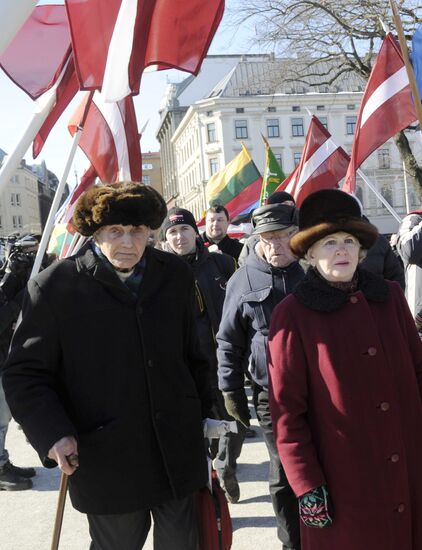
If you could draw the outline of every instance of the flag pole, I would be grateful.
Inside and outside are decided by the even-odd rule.
[[[3,192],[12,175],[20,163],[38,132],[44,123],[54,104],[56,97],[54,88],[45,93],[37,102],[37,107],[33,114],[32,118],[24,132],[10,155],[8,155],[0,171],[0,194]]]
[[[0,4],[0,56],[2,55],[31,14],[35,8],[38,0],[31,0],[7,1],[3,0]]]
[[[73,142],[65,167],[62,177],[56,191],[50,210],[37,253],[31,273],[30,278],[34,277],[40,270],[42,260],[46,251],[55,220],[55,216],[59,207],[61,198],[65,187],[70,170],[79,142],[92,99],[94,91],[91,91],[82,116],[81,120],[73,137]]]
[[[406,40],[404,33],[402,24],[395,0],[389,0],[393,14],[393,18],[396,28],[398,36],[402,54],[406,69],[411,89],[418,118],[421,129],[422,127],[422,107],[418,89],[412,65],[409,58],[409,54]]]
[[[366,175],[364,174],[359,167],[356,172],[360,176],[375,195],[392,215],[400,224],[402,220],[397,213],[385,198],[379,192],[376,188],[370,181]]]

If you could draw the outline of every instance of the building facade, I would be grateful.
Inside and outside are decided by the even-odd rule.
[[[177,203],[189,209],[199,219],[206,207],[205,188],[208,179],[216,172],[221,169],[240,152],[242,141],[249,151],[259,170],[263,173],[265,161],[265,152],[262,136],[266,137],[285,174],[289,174],[300,161],[311,114],[316,115],[332,135],[334,141],[350,154],[356,122],[365,83],[355,75],[345,75],[332,87],[318,81],[318,75],[314,77],[314,86],[308,87],[289,78],[290,61],[277,59],[270,56],[239,56],[233,65],[205,96],[197,99],[191,104],[171,137],[178,186]],[[391,139],[373,154],[363,165],[362,169],[377,189],[393,206],[401,217],[406,213],[405,179],[399,152]],[[396,230],[398,224],[368,187],[359,177],[357,194],[363,204],[366,214],[379,228],[382,233],[390,233]],[[413,183],[408,180],[408,209],[413,209],[420,204]],[[407,135],[412,149],[418,158],[422,158],[422,151],[413,131],[408,131]],[[319,73],[327,72],[327,68],[322,62]]]
[[[161,157],[160,152],[142,152],[142,182],[147,185],[151,186],[163,196],[162,174],[161,171]]]

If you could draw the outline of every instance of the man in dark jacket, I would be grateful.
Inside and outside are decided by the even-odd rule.
[[[194,281],[190,268],[178,258],[146,246],[150,231],[160,226],[166,214],[165,201],[151,187],[128,182],[91,188],[78,200],[73,223],[80,234],[95,237],[77,255],[56,263],[29,282],[22,312],[22,321],[15,334],[4,374],[4,388],[12,412],[46,467],[59,466],[69,477],[69,489],[74,508],[88,515],[93,550],[134,550],[143,547],[153,518],[155,547],[165,550],[197,550],[197,538],[193,493],[207,483],[207,472],[202,423],[212,405],[208,377],[209,363],[200,353],[193,317]]]
[[[162,226],[162,232],[166,239],[164,250],[176,254],[187,262],[193,271],[196,283],[196,300],[195,315],[201,350],[211,361],[210,377],[214,398],[213,412],[216,419],[223,420],[234,420],[227,413],[221,393],[218,388],[217,376],[216,335],[220,324],[227,282],[236,270],[236,262],[232,257],[226,254],[209,252],[200,238],[193,214],[188,210],[181,208],[171,208]],[[232,503],[238,502],[240,495],[239,486],[236,477],[236,461],[240,454],[244,438],[244,427],[238,422],[238,433],[227,432],[221,435],[218,441],[218,447],[215,453],[215,465],[217,473],[228,500]]]
[[[223,393],[227,409],[230,414],[245,425],[249,425],[249,409],[244,387],[244,373],[248,363],[253,385],[254,403],[258,420],[263,432],[264,438],[270,457],[270,492],[278,526],[278,535],[285,548],[300,550],[300,540],[298,506],[297,501],[289,485],[279,458],[274,439],[268,399],[267,346],[269,325],[273,309],[287,294],[292,292],[296,285],[304,277],[304,272],[290,251],[289,240],[297,232],[295,206],[280,204],[274,204],[255,209],[252,218],[254,234],[259,235],[259,240],[247,258],[243,267],[239,268],[228,283],[221,324],[217,337],[218,348],[217,353],[218,360],[219,386]]]
[[[237,260],[242,250],[243,246],[237,239],[231,238],[226,234],[230,223],[228,211],[221,205],[217,205],[209,208],[206,214],[206,229],[202,236],[203,240],[207,246],[215,244],[221,252],[228,254]]]

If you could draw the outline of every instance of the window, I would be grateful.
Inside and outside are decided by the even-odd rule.
[[[240,114],[243,113],[244,113],[244,109],[243,107],[240,107],[236,108],[236,113]]]
[[[142,178],[142,183],[144,183],[146,185],[150,185],[151,181],[151,177],[148,175],[143,175]]]
[[[210,175],[212,175],[219,171],[219,165],[218,158],[211,158],[210,161]]]
[[[300,112],[301,109],[300,106],[292,106],[292,111],[296,112]]]
[[[325,106],[323,105],[317,105],[316,107],[317,111],[325,111]]]
[[[393,195],[392,190],[386,183],[381,189],[381,194],[387,202],[391,205],[393,202]],[[386,208],[385,205],[382,205],[383,208]]]
[[[268,106],[267,109],[268,112],[276,112],[276,107],[274,106]]]
[[[21,205],[20,194],[16,193],[16,205],[19,206]]]
[[[0,228],[2,228],[3,227],[2,222],[2,218],[0,215]]]
[[[206,114],[206,116],[213,116],[213,111],[207,111]]]
[[[153,165],[150,163],[145,163],[147,164],[142,164],[142,170],[151,170],[153,169]]]
[[[268,119],[267,122],[267,135],[269,138],[280,137],[279,124],[279,119]]]
[[[357,117],[355,116],[346,116],[346,134],[348,135],[352,135],[354,134]]]
[[[304,136],[304,133],[303,118],[292,118],[291,121],[292,132],[292,136],[296,137],[300,136]]]
[[[281,153],[274,153],[274,156],[280,166],[281,168],[282,166],[282,157]]]
[[[22,216],[18,215],[18,216],[15,215],[12,217],[13,229],[22,228],[23,225],[22,220]]]
[[[301,159],[301,152],[295,152],[293,153],[294,161],[294,166],[296,167],[299,163]]]
[[[390,152],[388,148],[382,148],[378,149],[378,168],[381,169],[389,169],[390,167]]]
[[[355,104],[348,104],[347,107],[348,110],[355,110]]]
[[[11,205],[14,206],[15,204],[15,193],[12,193],[11,196]]]
[[[328,130],[328,118],[325,116],[321,117],[318,117],[319,120],[324,127]]]
[[[248,135],[247,120],[235,120],[235,135],[236,139],[247,139]]]
[[[207,137],[208,143],[216,142],[217,140],[216,130],[215,123],[211,123],[207,124]]]

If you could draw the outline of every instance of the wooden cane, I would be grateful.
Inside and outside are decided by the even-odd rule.
[[[62,471],[60,482],[59,493],[54,526],[52,541],[51,546],[51,550],[58,550],[59,546],[62,525],[65,505],[68,486],[68,480],[69,476]],[[73,466],[78,466],[78,459],[77,455],[70,455],[67,459],[68,463]]]

